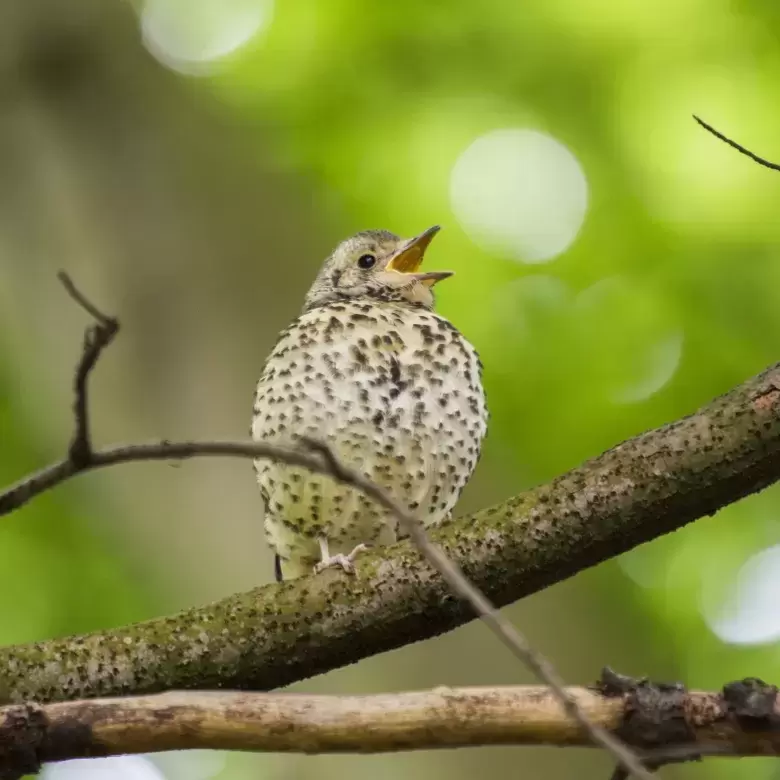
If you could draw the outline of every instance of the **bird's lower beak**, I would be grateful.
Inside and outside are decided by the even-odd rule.
[[[440,226],[433,226],[414,238],[409,240],[390,260],[386,266],[386,270],[405,274],[429,286],[433,285],[439,281],[453,275],[453,272],[447,271],[417,273],[423,261],[424,253],[435,235],[440,230]]]

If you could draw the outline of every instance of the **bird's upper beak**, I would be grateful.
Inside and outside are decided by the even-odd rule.
[[[427,285],[431,286],[442,280],[452,276],[454,272],[449,271],[417,272],[423,261],[425,251],[440,228],[439,226],[433,226],[416,237],[409,240],[393,255],[386,266],[385,270],[406,274]]]

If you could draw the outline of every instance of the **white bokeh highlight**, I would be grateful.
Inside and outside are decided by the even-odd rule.
[[[168,68],[187,75],[206,75],[214,70],[219,61],[240,49],[270,23],[273,9],[273,0],[145,0],[141,13],[141,31],[144,44],[153,56]]]
[[[45,764],[39,775],[40,780],[167,780],[162,772],[149,760],[142,756],[128,755],[123,756],[104,758],[80,759],[55,763]]]
[[[725,600],[716,605],[712,604],[713,599],[704,599],[703,612],[705,620],[714,634],[726,643],[741,645],[758,645],[772,643],[780,639],[780,544],[759,552],[748,559],[739,572],[736,583],[729,589]]]
[[[566,250],[575,239],[583,223],[588,203],[587,181],[581,165],[569,149],[550,135],[529,129],[502,129],[489,132],[475,140],[458,158],[451,173],[450,186],[451,207],[463,228],[474,242],[488,250],[501,252],[525,263],[541,263],[549,261]]]

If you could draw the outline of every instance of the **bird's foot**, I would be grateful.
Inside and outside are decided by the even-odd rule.
[[[355,574],[356,570],[354,560],[360,553],[370,549],[368,545],[360,543],[348,554],[340,554],[324,556],[320,562],[314,566],[314,573],[318,574],[328,568],[332,568],[341,567],[347,574]]]

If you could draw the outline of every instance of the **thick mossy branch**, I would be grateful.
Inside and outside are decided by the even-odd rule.
[[[470,609],[452,596],[445,582],[406,542],[363,557],[358,578],[331,571],[317,576],[260,588],[172,616],[95,634],[0,649],[0,702],[49,701],[157,692],[162,690],[225,687],[248,690],[267,690],[450,630],[474,618]],[[506,604],[679,527],[769,485],[780,477],[780,365],[776,365],[692,415],[630,440],[541,487],[433,531],[430,536],[463,568],[465,574],[499,605]]]

